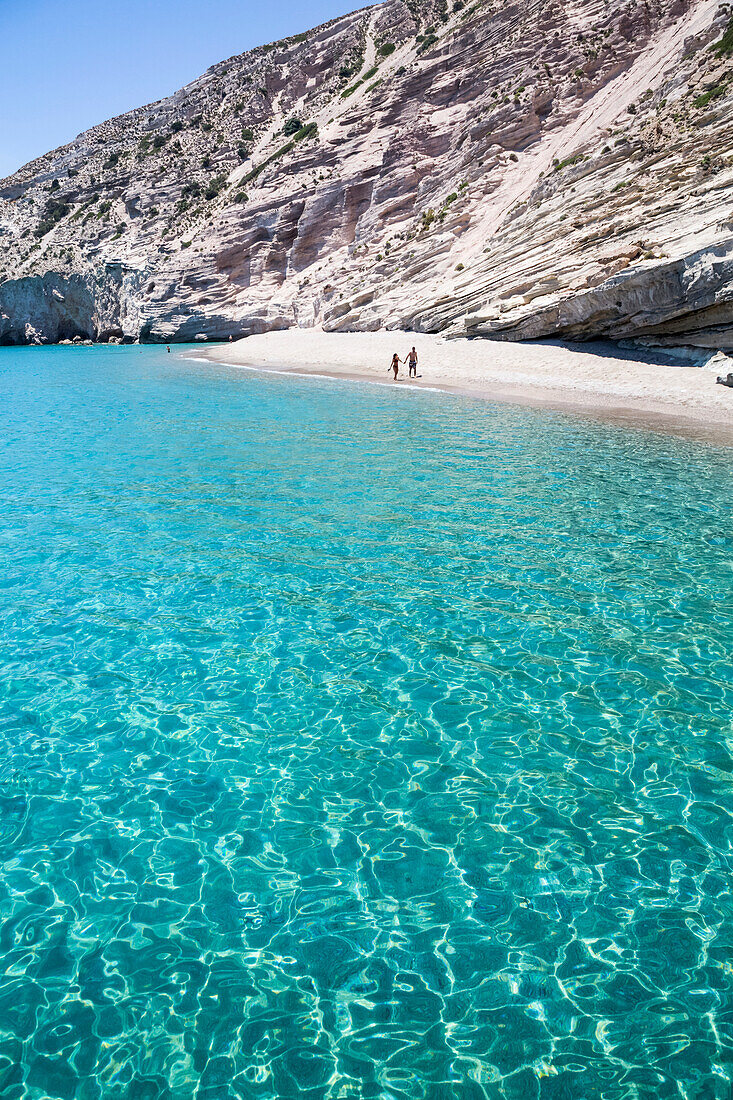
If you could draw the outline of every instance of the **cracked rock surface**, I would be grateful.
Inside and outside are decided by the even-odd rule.
[[[439,0],[386,0],[308,32],[225,60],[175,95],[95,127],[0,182],[0,343],[26,343],[72,339],[166,341],[223,338],[299,326],[351,332],[395,328],[506,339],[554,337],[632,339],[651,345],[694,347],[704,354],[733,347],[733,19],[716,0],[619,0],[443,2]]]

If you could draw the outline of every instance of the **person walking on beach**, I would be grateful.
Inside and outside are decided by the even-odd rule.
[[[394,374],[394,380],[396,381],[397,379],[400,361],[397,353],[394,353],[390,366],[387,371],[393,370]]]
[[[416,377],[416,371],[418,359],[417,353],[414,345],[405,360],[405,361],[409,361],[408,377]]]

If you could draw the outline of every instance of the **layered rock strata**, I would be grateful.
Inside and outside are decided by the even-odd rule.
[[[733,20],[716,0],[601,0],[451,3],[434,0],[387,0],[303,34],[229,59],[169,98],[100,125],[0,182],[0,342],[17,343],[83,338],[164,341],[222,338],[294,326],[363,331],[385,327],[509,339],[605,337],[705,349],[733,349]]]

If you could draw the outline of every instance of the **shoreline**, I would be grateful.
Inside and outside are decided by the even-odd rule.
[[[248,337],[232,343],[190,349],[183,356],[241,369],[338,381],[363,382],[405,389],[447,393],[503,403],[549,409],[622,425],[671,433],[733,447],[733,390],[716,384],[715,370],[672,363],[661,353],[642,360],[609,343],[574,346],[551,343],[516,343],[482,340],[446,340],[438,336],[396,331],[364,333],[328,333],[312,329],[289,329]],[[396,384],[387,368],[394,350],[403,358],[414,344],[419,356],[417,381],[408,379],[405,365]]]

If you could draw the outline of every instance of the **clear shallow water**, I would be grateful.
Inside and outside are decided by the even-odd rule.
[[[664,436],[604,427],[554,414],[380,388],[265,376],[183,362],[157,348],[0,350],[2,508],[0,527],[0,1097],[10,1098],[498,1098],[729,1098],[733,1048],[731,552],[732,454]]]

